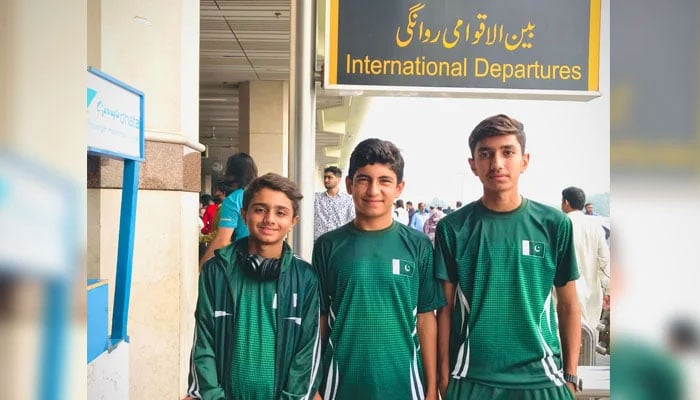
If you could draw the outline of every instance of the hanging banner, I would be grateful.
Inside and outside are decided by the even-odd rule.
[[[441,92],[510,93],[564,92],[591,97],[598,95],[600,31],[600,0],[574,1],[543,0],[516,2],[505,0],[494,0],[487,2],[456,0],[438,0],[408,3],[404,0],[329,0],[327,10],[324,88],[328,90],[338,89],[402,93],[408,91]]]

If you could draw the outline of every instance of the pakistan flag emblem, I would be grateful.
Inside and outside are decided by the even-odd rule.
[[[392,267],[394,275],[402,275],[412,277],[414,273],[415,269],[415,262],[411,261],[396,259],[392,259]]]
[[[545,246],[544,242],[533,241],[527,240],[522,240],[522,254],[528,256],[533,256],[537,257],[544,258]]]

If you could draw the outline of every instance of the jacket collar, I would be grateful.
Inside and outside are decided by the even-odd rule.
[[[239,251],[244,254],[248,254],[248,236],[235,241],[231,244],[215,251],[215,254],[228,262],[227,264],[231,265],[235,260],[235,256],[238,250]],[[284,240],[281,259],[281,272],[285,271],[294,256],[292,249],[286,241]]]

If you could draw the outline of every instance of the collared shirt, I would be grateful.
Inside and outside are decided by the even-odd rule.
[[[355,216],[354,204],[352,198],[349,194],[339,191],[335,197],[330,197],[326,191],[315,193],[314,200],[314,241],[324,233],[335,229],[351,221]]]
[[[417,211],[412,218],[409,226],[419,231],[423,232],[423,227],[425,222],[429,217],[429,213],[425,212],[423,212]]]

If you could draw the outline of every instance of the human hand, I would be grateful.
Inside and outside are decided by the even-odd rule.
[[[576,389],[573,383],[569,382],[566,383],[568,389],[569,389],[573,396],[575,396],[576,390]]]

